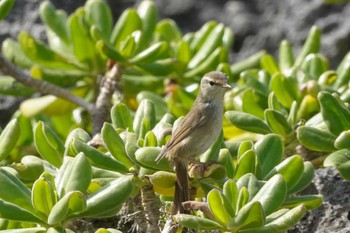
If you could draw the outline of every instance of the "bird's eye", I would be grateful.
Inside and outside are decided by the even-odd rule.
[[[210,86],[216,85],[215,84],[215,82],[211,81],[209,82]]]

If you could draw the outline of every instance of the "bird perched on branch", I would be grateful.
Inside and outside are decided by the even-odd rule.
[[[181,203],[189,200],[188,168],[187,167],[189,162],[194,161],[195,157],[200,155],[206,151],[217,139],[222,129],[223,107],[223,101],[225,92],[232,87],[227,83],[228,77],[222,72],[213,71],[205,74],[201,81],[200,87],[200,91],[191,109],[180,124],[173,133],[169,141],[163,148],[155,161],[158,161],[164,157],[170,160],[174,165],[177,179],[175,185],[174,204],[173,202],[172,214],[184,213],[184,209]]]

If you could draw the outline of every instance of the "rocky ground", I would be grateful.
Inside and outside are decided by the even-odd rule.
[[[326,5],[323,0],[286,0],[282,1],[270,0],[200,0],[155,0],[160,10],[161,17],[168,17],[174,19],[184,32],[198,30],[207,20],[216,20],[224,23],[232,28],[235,34],[235,42],[232,52],[232,63],[263,49],[273,54],[277,54],[279,43],[282,39],[288,39],[294,46],[295,54],[299,51],[312,25],[317,25],[323,33],[321,51],[330,61],[331,67],[335,68],[342,58],[350,49],[350,4]],[[321,169],[316,172],[314,183],[316,188],[320,194],[324,195],[324,202],[323,206],[307,215],[299,225],[289,231],[294,233],[299,232],[307,233],[350,232],[349,209],[350,187],[349,183],[340,178],[336,171],[329,169]],[[17,0],[14,8],[8,18],[0,23],[0,42],[8,37],[16,38],[19,31],[24,30],[28,31],[37,37],[45,38],[44,29],[38,16],[38,6],[42,0]],[[0,121],[4,124],[9,118],[18,103],[16,99],[0,97]],[[55,7],[71,12],[86,1],[80,0],[52,0]],[[121,0],[117,1],[109,0],[113,10],[114,17],[118,18],[119,14],[127,7],[136,5],[138,1],[134,0]]]

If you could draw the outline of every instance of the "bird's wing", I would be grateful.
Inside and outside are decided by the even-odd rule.
[[[202,127],[206,121],[206,119],[204,116],[203,111],[193,111],[194,109],[193,110],[189,112],[181,123],[181,124],[175,131],[173,135],[170,140],[158,156],[156,160],[157,161],[158,161],[165,156],[167,152],[177,145],[195,131]],[[186,128],[184,127],[186,124]]]

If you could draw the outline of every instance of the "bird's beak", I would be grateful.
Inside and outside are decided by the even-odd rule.
[[[231,86],[228,84],[226,83],[221,86],[224,88],[231,89]]]

